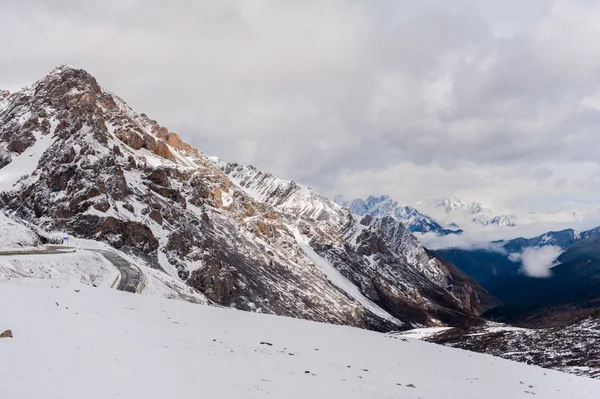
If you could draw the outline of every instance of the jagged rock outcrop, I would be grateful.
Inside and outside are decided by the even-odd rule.
[[[104,241],[145,259],[154,266],[182,279],[217,303],[245,310],[270,313],[379,330],[403,329],[413,325],[470,324],[480,321],[474,314],[480,311],[477,297],[458,295],[452,289],[449,269],[427,255],[405,228],[385,220],[358,221],[346,210],[330,202],[306,187],[239,165],[216,165],[212,160],[146,115],[133,112],[120,98],[101,88],[93,77],[82,70],[63,65],[32,86],[6,97],[0,109],[0,173],[17,178],[6,179],[2,199],[4,209],[45,229],[59,229],[83,237]]]

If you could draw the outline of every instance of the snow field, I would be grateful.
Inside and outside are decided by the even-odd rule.
[[[168,397],[263,398],[338,398],[475,399],[538,398],[597,399],[600,394],[600,382],[491,357],[453,349],[418,341],[356,329],[274,316],[249,313],[114,291],[107,288],[92,288],[73,281],[57,283],[33,278],[0,282],[0,330],[11,328],[15,338],[0,340],[0,397],[8,399],[41,398],[103,398],[115,397],[156,399]]]

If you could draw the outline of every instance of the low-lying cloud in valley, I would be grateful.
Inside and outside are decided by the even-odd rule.
[[[588,213],[585,217],[578,221],[556,221],[552,222],[546,221],[536,222],[517,220],[517,226],[513,227],[480,226],[474,223],[458,225],[465,231],[461,234],[440,235],[432,232],[424,233],[415,233],[415,235],[424,246],[432,250],[438,250],[450,248],[454,248],[466,250],[473,250],[478,249],[499,252],[504,251],[499,243],[492,243],[495,241],[510,240],[520,237],[529,238],[538,236],[551,231],[559,231],[567,229],[572,229],[581,232],[600,226],[600,212],[597,211]],[[551,214],[546,217],[551,220]]]
[[[515,253],[510,254],[509,259],[514,262],[521,261],[522,265],[522,271],[527,275],[531,277],[540,278],[550,277],[552,275],[551,268],[557,265],[557,259],[563,251],[559,246],[543,246],[541,247],[532,247],[524,249],[521,254]]]

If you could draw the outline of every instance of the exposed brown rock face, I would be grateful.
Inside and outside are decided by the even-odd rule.
[[[62,156],[60,160],[63,164],[67,164],[71,163],[75,160],[76,154],[74,149],[72,147],[71,149],[66,151],[64,155]]]
[[[190,279],[190,284],[201,288],[201,290],[208,298],[217,303],[226,303],[232,295],[234,291],[234,277],[230,269],[225,267],[216,259],[211,258],[207,262],[207,266],[196,273],[193,273]]]
[[[182,141],[179,136],[175,133],[171,133],[166,136],[167,145],[168,144],[174,148],[185,153],[190,153],[194,151],[194,148],[190,145]]]
[[[159,186],[155,184],[149,184],[149,188],[163,197],[179,204],[185,208],[186,206],[186,200],[178,190],[165,187]]]
[[[73,197],[69,203],[70,208],[75,209],[77,205],[84,201],[88,200],[95,197],[99,196],[105,192],[105,188],[102,186],[98,187],[92,187],[87,191],[77,196]]]
[[[35,142],[35,138],[30,132],[26,132],[20,137],[13,140],[8,143],[7,149],[12,152],[22,153]]]
[[[257,236],[268,238],[276,238],[279,233],[278,230],[285,228],[282,225],[278,226],[271,223],[267,223],[260,221],[256,221],[254,231]]]
[[[103,201],[96,203],[94,206],[95,209],[105,213],[106,212],[110,209],[110,205],[108,201]]]
[[[65,120],[61,120],[58,124],[55,130],[55,133],[59,133],[64,132],[69,130],[69,123]]]
[[[156,139],[149,135],[145,135],[143,148],[144,148],[155,154],[160,157],[170,160],[174,160],[174,157],[167,145],[162,139]]]
[[[126,203],[122,205],[124,209],[125,209],[132,213],[135,213],[135,208],[130,204]]]
[[[155,210],[153,210],[149,212],[148,216],[153,220],[160,225],[164,224],[163,223],[163,219],[162,215],[159,211]]]
[[[5,330],[4,332],[0,334],[0,338],[13,338],[13,334],[11,330]]]
[[[74,166],[63,166],[49,172],[48,186],[52,192],[62,191],[66,189],[73,178],[77,173],[77,168]]]
[[[160,186],[165,187],[169,187],[170,185],[168,177],[168,174],[166,169],[155,169],[150,173],[149,178],[152,182]]]
[[[210,219],[207,213],[206,212],[202,212],[201,216],[201,220],[205,223],[209,223],[210,221]]]
[[[116,104],[112,95],[103,92],[100,96],[100,104],[105,108],[109,110],[115,110],[118,108]]]
[[[119,139],[134,150],[138,150],[144,146],[145,141],[143,137],[138,133],[134,131],[130,130],[125,131],[119,130],[116,135]]]
[[[159,156],[166,159],[173,160],[175,159],[169,148],[165,142],[161,140],[157,141],[157,146],[155,151],[154,152]]]
[[[85,228],[90,227],[87,233],[84,232],[84,236],[100,238],[108,241],[117,248],[126,246],[135,248],[141,251],[149,253],[155,251],[159,245],[150,228],[143,224],[131,221],[123,221],[112,217],[108,217],[102,220],[97,217],[86,217],[87,226],[81,226]]]
[[[191,195],[190,202],[195,205],[199,206],[205,203],[216,208],[220,208],[223,206],[222,197],[222,192],[221,188],[217,187],[212,187],[208,185],[201,184],[197,184],[194,188]]]
[[[160,139],[165,139],[169,134],[168,128],[160,126],[157,130],[156,129],[154,134]]]
[[[106,182],[106,190],[110,197],[116,200],[122,201],[128,196],[129,192],[127,182],[121,167],[117,165],[111,168],[111,172],[112,178]]]

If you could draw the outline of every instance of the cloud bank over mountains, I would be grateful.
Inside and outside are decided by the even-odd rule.
[[[81,2],[27,0],[8,4],[0,18],[0,35],[12,38],[3,45],[4,61],[0,67],[0,88],[15,89],[65,62],[85,68],[111,89],[127,98],[133,107],[149,113],[203,151],[227,159],[253,164],[287,178],[295,179],[331,196],[341,193],[350,198],[384,192],[411,206],[422,198],[455,195],[469,201],[480,201],[501,213],[513,214],[519,210],[567,208],[597,209],[600,196],[600,170],[597,156],[600,102],[600,3],[587,1],[435,1],[419,2],[375,0],[370,2],[265,0],[257,1],[95,1]]]

